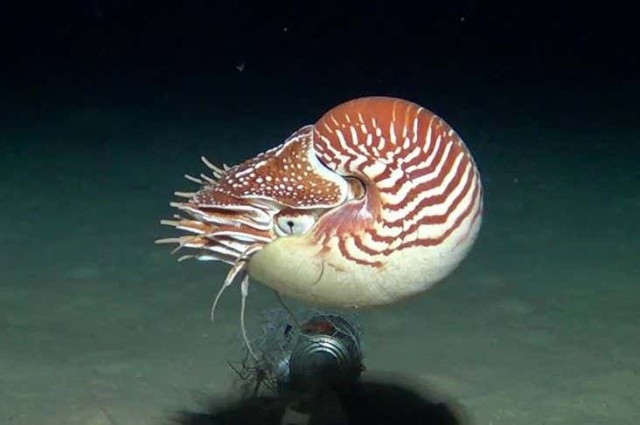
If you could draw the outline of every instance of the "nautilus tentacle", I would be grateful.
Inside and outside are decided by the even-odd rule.
[[[176,193],[187,200],[171,204],[184,214],[163,223],[187,232],[185,236],[162,240],[196,250],[192,256],[202,260],[218,260],[233,266],[223,288],[229,286],[236,275],[242,275],[245,297],[249,277],[271,287],[281,294],[298,298],[313,304],[340,307],[363,307],[387,304],[420,293],[451,273],[466,255],[476,239],[482,218],[483,193],[479,172],[469,151],[456,132],[437,115],[413,103],[396,98],[372,97],[349,101],[330,110],[314,124],[302,127],[280,145],[235,166],[218,168],[204,159],[213,176],[187,177],[202,186],[197,192]]]

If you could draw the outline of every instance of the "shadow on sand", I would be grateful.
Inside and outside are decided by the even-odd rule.
[[[361,425],[389,425],[393,424],[412,425],[473,425],[463,407],[444,396],[428,389],[423,384],[415,385],[410,378],[386,375],[364,379],[339,397],[343,412],[343,419],[336,422],[325,418],[321,421],[311,419],[310,425],[331,425],[336,424]],[[235,402],[223,404],[213,401],[200,412],[179,412],[171,419],[170,424],[178,425],[280,425],[285,408],[285,402],[280,398],[273,396],[259,396]]]

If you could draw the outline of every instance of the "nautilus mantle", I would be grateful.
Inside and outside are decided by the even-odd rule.
[[[237,278],[242,278],[243,302],[250,278],[272,288],[279,293],[319,306],[340,307],[368,307],[393,303],[424,291],[451,273],[466,256],[476,239],[482,221],[483,191],[479,172],[468,149],[456,132],[441,118],[416,104],[396,98],[368,97],[346,102],[326,112],[315,124],[302,127],[281,144],[238,165],[217,167],[205,160],[212,174],[189,178],[202,186],[196,192],[176,193],[185,200],[171,204],[181,213],[164,223],[186,232],[181,236],[163,240],[191,250],[190,258],[221,261],[232,266],[223,287],[227,287]]]

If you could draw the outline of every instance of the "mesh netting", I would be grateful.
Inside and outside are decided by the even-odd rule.
[[[289,359],[298,340],[308,335],[321,333],[330,335],[337,334],[347,335],[358,347],[362,353],[360,343],[363,330],[356,320],[356,315],[352,313],[344,314],[336,314],[313,309],[300,309],[293,314],[282,308],[277,308],[265,311],[261,314],[260,327],[250,334],[250,342],[258,358],[254,359],[245,348],[244,359],[239,362],[229,362],[231,366],[245,383],[248,390],[254,395],[264,386],[277,393],[278,383],[287,377],[289,370]]]

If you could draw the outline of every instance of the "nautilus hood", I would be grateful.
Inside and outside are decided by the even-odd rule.
[[[291,135],[284,143],[238,165],[227,170],[214,185],[204,187],[192,198],[195,204],[224,207],[232,199],[241,202],[245,200],[249,203],[254,201],[278,204],[283,207],[301,208],[331,208],[342,204],[347,198],[348,185],[343,177],[321,163],[314,148],[313,141],[313,126],[305,126]]]

